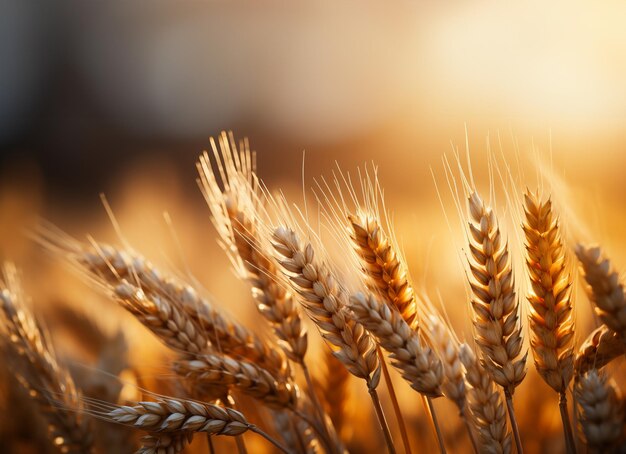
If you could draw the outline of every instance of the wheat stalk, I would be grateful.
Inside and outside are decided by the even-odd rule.
[[[602,258],[600,247],[586,247],[582,245],[577,245],[576,254],[581,264],[585,279],[589,287],[589,297],[595,305],[595,312],[605,324],[615,332],[626,342],[626,298],[623,285],[620,281],[618,273],[611,268],[610,260]]]
[[[288,382],[283,382],[280,378],[272,376],[269,372],[253,363],[217,355],[206,354],[191,360],[179,360],[174,363],[173,367],[176,373],[197,383],[218,386],[222,385],[233,386],[237,389],[257,399],[274,408],[284,408],[297,409],[298,389],[296,385]]]
[[[507,244],[503,240],[494,211],[484,203],[477,193],[473,192],[468,198],[469,212],[469,247],[472,259],[468,260],[471,272],[470,285],[474,296],[471,301],[474,314],[473,322],[475,330],[476,341],[480,349],[482,363],[494,381],[504,389],[509,414],[518,452],[523,451],[513,408],[512,394],[525,377],[527,352],[522,353],[523,340],[519,318],[519,304],[514,289],[514,281]]]
[[[7,363],[12,365],[15,376],[24,389],[28,391],[29,397],[35,401],[47,422],[48,436],[57,449],[64,453],[83,453],[92,451],[92,435],[89,422],[84,416],[80,394],[67,370],[59,365],[51,345],[32,314],[26,307],[21,289],[18,282],[15,268],[9,264],[5,264],[5,287],[0,290],[0,307],[4,319],[2,324],[8,354]]]
[[[612,361],[626,353],[626,346],[620,337],[612,330],[604,324],[593,331],[581,345],[575,359],[574,365],[576,376],[581,376],[591,369],[595,369],[599,370]]]
[[[212,220],[220,237],[223,247],[244,278],[250,282],[258,310],[272,326],[281,346],[289,358],[298,363],[302,363],[307,349],[307,335],[302,323],[297,304],[290,293],[282,286],[278,284],[277,267],[271,252],[271,247],[258,232],[258,217],[262,211],[259,185],[254,169],[254,162],[246,142],[238,151],[232,135],[228,136],[223,132],[219,139],[219,151],[213,139],[211,143],[216,165],[211,165],[208,153],[204,153],[200,158],[197,166],[200,176],[201,189],[212,215]],[[221,186],[218,182],[218,175],[221,182]]]
[[[606,376],[599,374],[597,370],[591,370],[576,381],[575,389],[576,401],[578,409],[578,419],[580,423],[580,428],[590,452],[598,453],[611,452],[624,433],[623,409],[618,397],[616,389],[607,380]]]
[[[284,412],[276,412],[274,415],[274,423],[276,430],[280,435],[289,451],[305,454],[319,454],[321,447],[319,441],[315,436],[314,432],[308,424],[303,419],[295,420],[290,418],[289,414]]]
[[[506,410],[501,395],[491,377],[481,366],[475,354],[467,344],[461,344],[459,351],[459,356],[465,368],[465,378],[467,385],[468,402],[471,416],[479,436],[480,452],[499,454],[511,453],[511,435],[507,429]]]
[[[559,403],[568,453],[575,451],[575,442],[568,415],[566,392],[574,372],[574,316],[571,295],[572,280],[566,268],[567,264],[565,253],[560,234],[558,219],[553,215],[551,199],[542,202],[537,195],[527,192],[525,196],[525,222],[523,226],[526,238],[526,260],[531,282],[531,291],[527,298],[530,304],[529,324],[531,331],[531,345],[537,370],[546,383],[560,395]]]

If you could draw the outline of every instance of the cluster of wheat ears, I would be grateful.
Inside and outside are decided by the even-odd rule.
[[[363,410],[372,406],[389,453],[411,452],[410,434],[391,380],[390,364],[421,398],[432,425],[432,448],[445,452],[447,422],[437,416],[435,401],[447,397],[458,409],[468,446],[481,453],[524,452],[524,434],[519,431],[513,402],[516,389],[524,384],[529,348],[538,373],[553,391],[562,421],[564,448],[568,452],[610,452],[624,449],[624,402],[612,379],[601,369],[626,353],[626,296],[618,275],[598,248],[579,245],[572,252],[565,243],[550,198],[528,191],[523,200],[527,292],[515,283],[508,243],[495,212],[470,183],[465,186],[466,259],[473,333],[464,343],[451,328],[447,318],[413,283],[382,206],[380,187],[370,173],[359,174],[360,191],[343,175],[336,176],[333,184],[319,183],[315,192],[322,216],[330,227],[326,240],[308,221],[306,210],[299,210],[269,190],[256,175],[254,157],[245,141],[237,144],[230,134],[223,134],[198,161],[199,184],[221,244],[241,278],[248,283],[260,317],[271,329],[273,336],[262,336],[229,316],[194,285],[158,269],[128,246],[117,247],[92,240],[80,242],[45,224],[33,236],[45,248],[80,271],[95,286],[128,311],[172,351],[174,360],[168,366],[176,377],[171,396],[151,393],[145,401],[119,402],[119,391],[90,397],[75,385],[69,370],[55,354],[49,335],[28,309],[13,266],[6,265],[0,297],[3,353],[16,379],[15,386],[25,388],[46,420],[50,440],[62,453],[94,451],[94,424],[101,431],[122,425],[144,433],[138,453],[179,453],[196,437],[206,434],[209,450],[214,451],[213,436],[233,437],[239,453],[247,452],[242,433],[252,432],[266,440],[268,449],[292,453],[311,452],[346,453],[342,432],[347,420],[342,412],[345,384],[351,375],[361,379],[372,401],[358,404]],[[575,254],[601,326],[576,346],[573,293]],[[325,381],[317,379],[320,360],[308,360],[306,324],[316,327],[327,349]],[[385,415],[379,394],[382,381],[393,410]],[[265,416],[252,423],[249,414],[258,415],[261,406]],[[343,261],[333,258],[332,249],[340,249]],[[526,304],[528,317],[522,317],[521,310]]]

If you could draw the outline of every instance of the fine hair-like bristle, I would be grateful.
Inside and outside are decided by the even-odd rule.
[[[508,430],[507,425],[506,409],[500,392],[491,378],[481,366],[475,354],[467,344],[461,344],[459,354],[460,358],[465,368],[465,378],[467,385],[468,404],[474,425],[478,431],[480,452],[503,454],[511,453],[512,439],[511,434]]]
[[[608,381],[605,375],[600,374],[597,370],[591,370],[577,380],[575,390],[578,417],[581,431],[589,451],[595,453],[611,452],[622,437],[624,430],[623,409],[615,388]]]
[[[372,294],[366,295],[358,293],[351,297],[351,308],[357,318],[376,338],[379,344],[389,353],[392,360],[392,365],[397,368],[412,388],[428,397],[438,397],[442,395],[443,367],[440,360],[433,351],[422,343],[417,332],[411,329],[399,312],[394,308],[379,302]]]
[[[600,247],[586,247],[582,245],[577,245],[576,254],[581,264],[585,279],[588,285],[588,293],[595,306],[596,313],[605,324],[620,336],[626,343],[626,297],[624,293],[624,287],[620,280],[618,273],[612,269],[610,261],[602,256]]]
[[[502,386],[508,394],[512,395],[515,389],[525,377],[527,352],[522,353],[523,340],[519,315],[519,304],[514,288],[514,279],[507,245],[502,237],[494,211],[486,205],[477,193],[473,192],[468,199],[470,216],[469,223],[470,241],[469,248],[471,253],[470,266],[471,271],[470,284],[474,296],[471,302],[474,314],[474,325],[476,332],[476,338],[484,365],[495,382]]]
[[[549,386],[559,393],[565,392],[573,376],[574,346],[574,332],[573,305],[571,292],[572,280],[567,270],[565,251],[562,243],[558,220],[553,214],[551,200],[542,201],[535,195],[529,192],[525,196],[525,222],[523,226],[526,238],[526,260],[531,282],[531,291],[527,298],[530,304],[529,324],[531,332],[531,345],[537,370]]]

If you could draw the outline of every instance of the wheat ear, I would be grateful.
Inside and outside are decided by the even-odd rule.
[[[207,152],[200,156],[197,166],[200,177],[201,189],[212,215],[212,221],[220,237],[223,247],[242,275],[251,285],[258,310],[271,325],[278,339],[280,345],[290,359],[298,363],[302,363],[307,349],[307,334],[302,324],[298,306],[288,291],[278,283],[277,266],[272,256],[271,247],[258,232],[259,215],[262,210],[259,184],[255,171],[254,159],[245,141],[238,151],[232,135],[222,133],[219,138],[219,150],[213,138],[211,143],[216,164],[212,166]]]
[[[361,324],[348,315],[349,295],[339,284],[327,265],[317,260],[311,243],[303,247],[297,235],[293,230],[283,227],[277,227],[273,233],[273,245],[279,257],[279,262],[295,291],[301,297],[301,302],[310,318],[318,327],[323,338],[333,346],[334,354],[352,374],[365,381],[390,452],[395,453],[393,442],[376,390],[380,378],[381,370],[374,342]]]
[[[511,435],[507,429],[506,409],[499,391],[488,373],[483,369],[471,348],[466,344],[461,344],[459,351],[459,356],[465,368],[465,379],[468,386],[467,391],[469,408],[474,424],[478,431],[480,449],[479,452],[498,454],[507,454],[511,452]]]
[[[398,311],[380,302],[371,294],[356,293],[350,298],[351,308],[359,322],[371,333],[375,336],[378,342],[390,355],[394,367],[400,371],[403,377],[414,390],[429,397],[438,397],[442,395],[443,369],[441,361],[431,349],[422,343],[417,332],[410,327]]]
[[[616,389],[607,380],[605,375],[599,374],[597,370],[591,370],[576,381],[575,389],[576,401],[578,409],[578,419],[580,423],[580,429],[585,439],[589,452],[598,453],[611,452],[624,433],[623,409],[619,400]]]
[[[202,328],[200,332],[208,338],[214,348],[231,356],[244,358],[269,370],[286,376],[290,375],[287,362],[280,352],[244,326],[227,317],[208,300],[200,296],[194,288],[162,272],[141,256],[100,243],[93,249],[80,244],[70,248],[65,244],[62,249],[71,261],[77,264],[98,279],[113,285],[118,285],[123,278],[132,283],[138,281],[142,290],[146,295],[166,298],[182,310],[198,326]]]
[[[559,402],[567,451],[571,453],[575,451],[575,441],[568,414],[566,392],[574,372],[574,315],[571,294],[572,280],[566,268],[567,264],[565,253],[561,238],[558,220],[553,214],[551,200],[542,201],[535,195],[529,192],[525,196],[525,222],[523,226],[526,238],[526,261],[531,283],[531,289],[528,299],[530,305],[529,324],[531,332],[531,347],[534,355],[535,367],[546,383],[560,395]]]
[[[0,290],[0,306],[4,319],[2,324],[8,353],[7,364],[12,364],[14,374],[18,381],[28,393],[29,397],[36,402],[47,422],[48,434],[51,441],[61,453],[78,453],[91,452],[93,439],[89,423],[83,413],[83,407],[80,394],[67,370],[59,365],[51,345],[32,314],[27,308],[19,285],[14,267],[9,264],[5,264],[6,287]]]
[[[415,328],[419,322],[417,304],[413,288],[408,280],[408,272],[405,265],[400,259],[389,239],[375,216],[360,214],[358,215],[349,215],[348,218],[352,226],[351,236],[357,253],[361,260],[363,273],[366,277],[366,282],[370,291],[380,294],[386,303],[396,308],[410,327]]]
[[[156,401],[137,402],[133,407],[128,405],[117,407],[107,412],[103,412],[100,416],[117,423],[143,430],[147,432],[160,434],[167,433],[192,435],[199,432],[204,432],[210,435],[236,436],[248,431],[257,433],[265,438],[283,452],[288,453],[285,448],[258,428],[247,421],[243,414],[235,410],[208,403],[202,403],[195,401],[170,398],[161,398]]]
[[[580,347],[575,360],[574,365],[576,376],[581,376],[591,369],[595,369],[599,370],[615,359],[626,354],[626,346],[620,337],[612,330],[605,325],[601,325],[590,334]]]
[[[482,363],[495,382],[503,387],[518,453],[523,451],[513,408],[512,397],[516,387],[525,378],[527,351],[522,354],[523,340],[519,315],[519,304],[514,289],[514,281],[507,244],[503,240],[494,211],[484,203],[477,193],[473,192],[468,199],[470,217],[469,222],[470,241],[469,246],[471,257],[469,263],[471,272],[470,283],[474,297],[471,302],[474,314],[473,322],[476,332],[476,340],[481,352]]]
[[[466,401],[466,389],[462,363],[459,354],[460,344],[450,328],[444,320],[437,314],[430,314],[425,321],[428,330],[427,335],[433,347],[441,360],[443,368],[444,378],[442,385],[442,393],[457,406],[461,418],[465,426],[473,448],[476,453],[478,451],[472,430],[470,421],[467,414]]]
[[[601,248],[597,247],[588,247],[577,245],[576,254],[581,264],[585,279],[589,287],[589,297],[595,305],[595,311],[602,321],[626,342],[626,298],[623,285],[620,281],[618,273],[611,268],[610,260],[602,258]]]
[[[296,385],[284,381],[258,366],[250,362],[212,354],[204,354],[192,360],[179,360],[174,363],[173,368],[176,373],[200,384],[207,384],[211,386],[225,385],[234,387],[242,392],[251,396],[274,408],[286,408],[295,409],[297,405],[298,389]]]

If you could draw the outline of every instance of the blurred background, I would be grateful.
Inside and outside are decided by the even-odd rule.
[[[620,1],[491,2],[482,0],[463,2],[339,2],[115,0],[100,2],[61,0],[45,2],[7,0],[0,2],[0,258],[14,260],[24,271],[27,290],[44,311],[58,301],[83,304],[99,297],[39,250],[25,234],[42,217],[82,239],[87,232],[105,241],[117,239],[98,196],[105,193],[129,242],[152,260],[180,267],[185,264],[232,312],[244,318],[255,316],[250,304],[232,304],[249,291],[237,282],[217,244],[196,181],[195,159],[221,129],[232,130],[237,138],[248,137],[258,156],[259,174],[269,184],[301,200],[303,161],[305,170],[304,188],[312,186],[314,177],[330,174],[336,163],[349,172],[372,160],[379,165],[388,208],[393,211],[397,234],[417,280],[433,279],[446,301],[464,300],[462,267],[458,266],[460,225],[453,221],[451,236],[435,187],[449,195],[441,156],[469,148],[476,178],[488,185],[488,154],[490,150],[530,177],[520,187],[537,185],[536,161],[549,163],[555,181],[564,183],[557,198],[571,222],[573,238],[602,242],[621,269],[625,269],[626,180],[626,4]],[[445,211],[454,217],[454,203],[444,200]],[[170,213],[173,229],[164,221],[163,211]],[[549,419],[558,433],[558,413]]]

